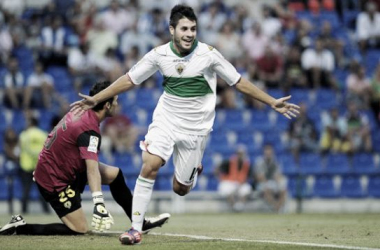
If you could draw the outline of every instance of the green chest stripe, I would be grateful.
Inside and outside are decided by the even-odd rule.
[[[192,97],[203,96],[207,94],[213,93],[206,80],[203,76],[191,77],[187,78],[179,77],[170,77],[164,76],[164,80],[163,85],[166,92],[173,95],[181,97]]]

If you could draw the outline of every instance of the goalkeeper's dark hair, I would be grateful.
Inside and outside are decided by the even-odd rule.
[[[174,29],[177,25],[180,19],[184,18],[184,17],[192,21],[195,21],[197,24],[197,18],[192,8],[188,6],[184,5],[176,5],[172,8],[170,16],[170,26],[174,27]]]
[[[89,95],[92,96],[93,96],[105,89],[112,84],[108,81],[103,81],[105,82],[99,82],[93,85],[90,91],[89,90]],[[99,103],[91,109],[94,111],[98,111],[103,109],[104,105],[108,102],[112,104],[114,97],[112,97],[108,99]]]

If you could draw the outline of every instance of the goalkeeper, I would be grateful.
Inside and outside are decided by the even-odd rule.
[[[99,125],[104,119],[113,115],[118,104],[118,95],[100,103],[80,116],[76,116],[72,112],[68,112],[55,128],[51,131],[40,154],[34,176],[36,183],[41,194],[55,211],[63,223],[41,224],[26,224],[21,215],[12,216],[11,221],[0,229],[0,235],[69,235],[84,234],[89,230],[85,214],[81,206],[81,195],[87,183],[91,189],[94,205],[92,224],[95,231],[109,230],[114,221],[105,204],[101,188],[102,184],[109,185],[111,194],[117,203],[122,207],[131,221],[132,195],[124,180],[122,170],[116,167],[106,165],[98,161],[98,156],[101,140]],[[163,214],[157,217],[145,220],[145,231],[161,225],[169,219],[170,214]],[[94,85],[90,91],[90,97],[109,86],[110,82],[101,82]]]

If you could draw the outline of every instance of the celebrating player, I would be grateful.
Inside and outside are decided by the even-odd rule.
[[[73,110],[79,113],[110,97],[129,90],[135,85],[139,85],[158,70],[164,75],[164,92],[160,98],[153,115],[153,121],[150,125],[144,142],[141,143],[143,165],[135,186],[132,210],[132,228],[121,235],[119,239],[124,244],[140,244],[144,217],[151,199],[152,191],[159,168],[173,155],[173,159],[175,167],[175,175],[173,179],[173,191],[182,196],[187,194],[196,183],[197,176],[202,170],[201,163],[208,135],[211,131],[215,116],[216,94],[216,75],[218,75],[237,90],[269,105],[275,110],[290,119],[297,116],[299,107],[294,104],[288,103],[290,96],[277,99],[270,96],[242,77],[230,63],[214,48],[198,41],[196,37],[197,31],[197,18],[190,6],[177,5],[171,10],[169,30],[172,36],[172,41],[156,48],[145,55],[129,72],[118,79],[108,88],[94,96],[81,95],[83,100],[73,103]]]
[[[96,231],[108,230],[114,222],[112,217],[106,208],[101,188],[102,184],[109,185],[111,193],[116,202],[121,206],[131,220],[132,195],[125,182],[121,169],[98,162],[98,156],[101,140],[99,125],[104,119],[113,115],[118,102],[118,96],[114,96],[99,103],[91,109],[78,116],[69,111],[49,135],[45,143],[44,148],[40,154],[34,176],[36,183],[41,194],[55,211],[64,224],[60,223],[48,224],[27,224],[21,215],[13,216],[10,222],[0,229],[0,235],[73,235],[86,233],[88,229],[86,218],[81,205],[81,195],[87,182],[92,193],[94,205],[92,225]],[[162,214],[157,217],[143,219],[144,224],[142,230],[146,232],[165,223],[169,218],[170,214]],[[94,85],[90,91],[90,97],[109,86],[110,82],[102,82]]]

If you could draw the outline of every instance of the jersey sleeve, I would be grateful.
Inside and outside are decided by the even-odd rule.
[[[233,65],[223,57],[221,53],[214,48],[212,52],[211,53],[212,55],[213,69],[228,85],[232,86],[236,84],[239,80],[241,76]]]
[[[158,66],[156,60],[157,60],[157,56],[156,51],[152,50],[144,56],[139,62],[132,67],[128,73],[129,76],[134,84],[138,85],[145,81],[147,79],[152,75],[158,70]]]
[[[89,159],[93,160],[98,161],[98,152],[100,148],[101,141],[101,137],[100,134],[92,130],[90,131],[86,131],[79,135],[77,139],[77,145],[79,149],[81,158],[84,159]]]

